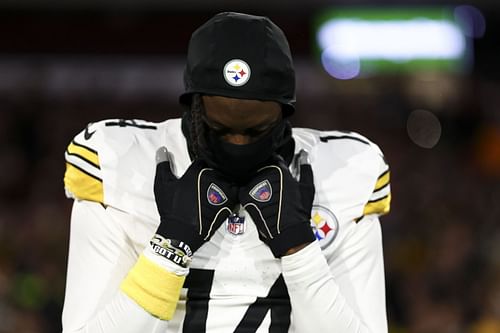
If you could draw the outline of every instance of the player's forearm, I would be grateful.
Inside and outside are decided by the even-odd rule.
[[[88,320],[85,324],[78,327],[72,326],[69,322],[63,329],[63,333],[124,333],[147,332],[156,333],[165,332],[168,326],[168,321],[161,320],[152,316],[127,296],[123,292],[119,291],[112,300],[100,311],[94,316]]]
[[[86,333],[145,332],[164,332],[169,322],[159,319],[165,311],[161,310],[174,307],[179,296],[179,288],[174,288],[178,279],[177,286],[182,285],[183,276],[187,275],[188,269],[168,262],[163,258],[152,253],[151,247],[147,246],[138,260],[124,230],[135,225],[137,221],[131,216],[110,207],[105,208],[96,202],[74,201],[71,224],[71,232],[65,300],[62,319],[64,333],[82,332]],[[141,297],[146,303],[147,310],[135,299],[118,288],[126,282],[132,295]],[[153,311],[158,308],[148,306],[155,297],[166,301],[158,307],[160,313],[154,315],[148,309]],[[146,297],[136,292],[139,288],[149,293]],[[170,297],[165,297],[168,288]],[[169,283],[169,288],[164,287],[165,283]],[[144,231],[145,237],[149,236],[147,231]],[[147,277],[150,272],[154,277]],[[149,263],[145,268],[144,262]]]
[[[375,333],[384,332],[385,328],[369,327],[347,301],[340,288],[336,282],[318,244],[315,241],[300,251],[282,258],[283,275],[287,286],[291,301],[295,325],[298,332],[328,332],[359,333]]]
[[[148,247],[144,252],[122,283],[121,288],[112,300],[82,325],[78,327],[70,323],[65,327],[64,332],[99,333],[105,333],[164,332],[168,326],[168,322],[173,316],[187,269],[182,268],[171,270],[164,269],[171,263],[158,263],[161,258],[153,258]]]

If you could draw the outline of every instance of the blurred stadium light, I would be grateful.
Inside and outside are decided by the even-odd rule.
[[[397,8],[360,8],[336,9],[323,12],[317,17],[315,30],[317,47],[324,68],[332,76],[339,79],[348,79],[383,72],[406,71],[440,71],[463,72],[470,68],[472,51],[469,37],[484,34],[484,24],[473,24],[482,16],[478,9],[470,6],[463,6],[455,8],[449,7],[423,8],[419,7]]]

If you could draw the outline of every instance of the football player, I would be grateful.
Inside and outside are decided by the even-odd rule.
[[[295,75],[290,50],[283,32],[266,17],[226,12],[216,15],[194,32],[190,40],[184,78],[185,90],[179,101],[187,107],[182,119],[172,119],[159,123],[136,120],[106,120],[89,124],[69,145],[66,152],[65,186],[67,195],[74,199],[72,215],[66,290],[62,320],[64,332],[194,332],[299,332],[387,332],[382,244],[379,217],[389,211],[390,199],[389,170],[381,151],[374,143],[357,133],[291,128],[289,120],[295,109]]]

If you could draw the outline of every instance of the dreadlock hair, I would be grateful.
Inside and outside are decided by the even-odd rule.
[[[190,111],[191,115],[190,120],[189,129],[191,140],[191,152],[194,158],[198,158],[201,150],[207,149],[205,137],[206,134],[205,125],[202,119],[203,107],[201,95],[196,93],[192,95],[192,98]]]

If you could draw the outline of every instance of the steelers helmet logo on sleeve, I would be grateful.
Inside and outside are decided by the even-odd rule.
[[[245,61],[238,59],[234,59],[229,61],[228,61],[224,67],[223,71],[223,75],[226,82],[232,86],[238,87],[245,85],[248,81],[250,77],[251,71],[249,65]]]
[[[338,233],[339,225],[338,221],[335,215],[327,208],[323,206],[318,205],[314,205],[311,214],[311,225],[315,235],[322,249],[326,248],[333,242],[336,237]]]

